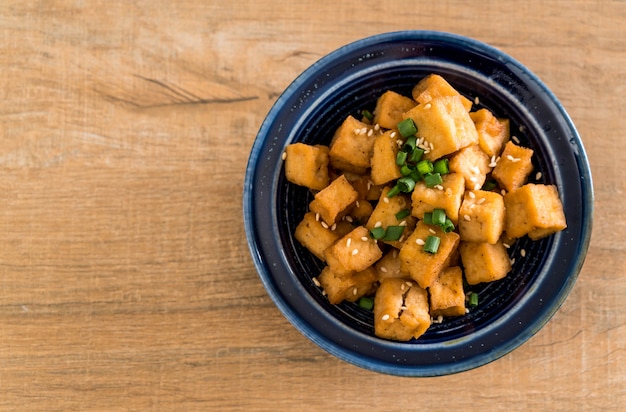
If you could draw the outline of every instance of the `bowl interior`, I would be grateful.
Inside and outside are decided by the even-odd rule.
[[[489,46],[456,36],[421,32],[403,32],[367,39],[345,47],[321,60],[300,76],[280,98],[266,119],[251,153],[244,202],[249,240],[264,285],[281,310],[298,329],[323,348],[345,360],[366,368],[389,373],[414,376],[437,375],[461,371],[489,362],[512,350],[539,330],[558,308],[571,288],[581,265],[588,242],[591,208],[591,190],[589,170],[580,139],[561,105],[537,78],[513,60]],[[372,313],[359,308],[355,303],[330,304],[312,280],[325,266],[294,239],[293,234],[313,197],[308,189],[291,184],[284,177],[281,155],[286,145],[296,142],[329,144],[335,130],[349,114],[358,116],[362,109],[373,110],[377,97],[389,89],[410,97],[412,86],[429,73],[439,73],[462,93],[475,102],[475,109],[486,107],[498,116],[510,119],[512,133],[523,145],[534,150],[534,170],[529,181],[558,185],[569,227],[564,231],[539,241],[520,238],[508,252],[514,260],[512,272],[503,280],[469,288],[479,294],[480,305],[465,316],[447,319],[432,326],[420,339],[409,342],[392,342],[374,337]]]

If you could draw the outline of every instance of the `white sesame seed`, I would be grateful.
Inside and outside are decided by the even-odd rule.
[[[380,227],[382,226],[382,222],[378,221],[377,221],[374,226],[376,228]]]
[[[367,131],[367,136],[370,137],[373,135],[374,131],[373,129],[369,129],[368,133]]]
[[[479,205],[483,204],[486,200],[485,198],[481,198],[477,200],[477,204]]]
[[[394,259],[398,257],[398,250],[396,249],[394,249],[392,253],[392,255]]]
[[[511,155],[507,155],[507,159],[512,162],[514,162],[512,163],[518,162],[522,160],[520,158],[516,158]]]
[[[330,228],[331,231],[335,231],[337,227],[337,225],[335,222]]]
[[[354,256],[358,254],[359,252],[359,250],[358,249],[354,249],[351,253],[352,256]]]
[[[472,199],[476,198],[475,197],[475,193],[470,191],[469,193],[468,191],[468,196]]]
[[[321,284],[317,278],[318,277],[313,277],[312,279],[314,284],[318,287],[322,286],[321,285]]]
[[[511,135],[511,138],[514,142],[515,143],[519,145],[520,143],[520,141],[518,137],[513,135],[512,137]]]
[[[430,228],[429,227],[429,232],[432,234],[436,234],[436,231],[434,229]]]
[[[394,130],[393,132],[390,133],[390,136],[391,138],[395,138],[397,134]]]
[[[438,184],[433,187],[436,189],[442,191],[444,190],[443,186],[439,184]]]
[[[404,291],[406,287],[406,286],[405,284],[401,284],[400,287],[401,291]]]
[[[425,245],[425,241],[422,239],[418,238],[417,240],[416,238],[416,242],[417,244],[422,246]]]
[[[346,241],[346,247],[349,248],[352,242],[352,239],[350,238],[349,237]]]
[[[474,99],[474,104],[477,105],[480,103],[479,97],[477,95]]]
[[[350,223],[354,222],[353,221],[353,218],[351,216],[347,215],[345,216],[345,220],[349,222]]]
[[[424,107],[426,109],[430,109],[431,107],[431,103],[427,103]]]
[[[320,214],[318,213],[316,213],[315,216],[315,220],[319,222],[320,218]]]
[[[521,257],[525,257],[526,255],[526,251],[525,249],[521,249],[520,252]]]
[[[432,142],[429,143],[430,149],[431,151],[434,150],[434,146]]]
[[[354,289],[353,287],[353,292],[352,292],[354,296],[356,296],[358,292],[356,286]]]
[[[404,220],[400,222],[399,225],[400,226],[406,226],[407,224],[406,220]]]
[[[474,190],[479,190],[481,189],[481,185],[477,183],[474,185]]]
[[[323,220],[321,223],[321,224],[323,228],[328,229],[329,229],[328,223],[327,225]]]
[[[540,180],[542,176],[542,173],[541,172],[537,172],[536,176],[535,177],[536,180]]]
[[[386,273],[388,272],[388,270],[385,266],[381,266],[380,269],[381,272]]]
[[[506,195],[506,190],[504,189],[501,190],[501,195],[504,196]]]
[[[285,160],[287,157],[287,153],[285,152],[283,152],[281,156],[282,160]]]
[[[355,205],[358,209],[360,207],[360,203],[359,200],[356,200]]]
[[[470,311],[469,310],[469,308],[465,308],[465,312],[467,315]]]
[[[503,246],[508,249],[508,248],[512,247],[510,245],[506,243],[502,243]]]
[[[471,217],[468,215],[466,214],[463,216],[464,220],[469,221],[471,221]]]
[[[515,258],[512,258],[510,261],[511,265],[514,265],[515,263]]]
[[[408,281],[404,283],[409,287],[412,287],[413,284],[410,282]]]
[[[381,319],[384,321],[386,321],[391,317],[387,314],[384,314]]]
[[[389,199],[386,195],[383,199],[383,202],[387,204],[389,203]]]
[[[367,184],[367,190],[369,191],[373,185],[373,182],[372,181],[368,181]]]
[[[399,308],[403,311],[407,310],[407,307],[403,305]]]
[[[370,239],[369,238],[365,236],[363,236],[362,238],[361,236],[361,241],[366,242]]]
[[[378,131],[380,128],[380,126],[377,122],[374,126],[374,130]]]

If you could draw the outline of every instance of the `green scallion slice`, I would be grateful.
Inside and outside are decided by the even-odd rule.
[[[414,122],[411,118],[407,118],[397,124],[398,130],[403,137],[408,137],[413,135],[417,132],[417,128]]]
[[[410,165],[405,163],[406,164],[401,165],[400,167],[400,171],[403,176],[411,176],[414,171],[414,170]]]
[[[468,303],[470,307],[476,307],[478,304],[478,294],[474,292],[469,292],[468,295]]]
[[[424,246],[424,251],[433,254],[437,253],[440,243],[440,238],[436,236],[430,235],[426,240]]]
[[[397,183],[395,186],[390,189],[387,193],[386,197],[389,198],[395,197],[397,195],[401,192],[401,188]]]
[[[422,160],[417,163],[416,168],[419,173],[424,176],[433,172],[433,165],[430,161],[425,159],[426,160]]]
[[[407,153],[403,151],[399,151],[396,156],[396,164],[399,166],[406,164],[407,157],[408,155]]]
[[[440,208],[435,208],[432,213],[432,224],[442,226],[446,223],[446,219],[447,217],[445,213],[445,210]]]
[[[432,216],[432,212],[425,212],[423,218],[423,222],[427,224],[433,224]]]
[[[370,111],[366,110],[362,110],[361,114],[362,114],[363,117],[370,121],[374,120],[373,119],[373,115]]]
[[[396,219],[399,221],[402,219],[403,219],[410,215],[410,210],[408,209],[403,209],[395,214]]]
[[[447,233],[454,231],[455,227],[453,223],[450,219],[446,217],[446,221],[443,226],[442,224],[442,229]]]
[[[374,306],[374,301],[375,300],[370,297],[361,297],[358,301],[358,306],[366,310],[372,310]]]
[[[390,241],[396,241],[400,239],[405,228],[405,226],[388,226],[385,233],[383,240]]]
[[[486,180],[482,187],[482,190],[487,191],[493,190],[497,186],[497,182],[494,180]]]
[[[428,188],[432,188],[437,185],[441,185],[443,182],[441,175],[438,173],[431,173],[426,175],[425,174],[424,179],[425,183]]]
[[[398,179],[396,186],[398,186],[402,192],[406,193],[410,193],[414,189],[416,182],[409,176]]]
[[[385,235],[385,229],[381,227],[376,227],[370,230],[370,232],[372,238],[377,239],[382,239]]]
[[[405,153],[410,153],[414,150],[415,150],[417,142],[417,138],[413,135],[408,137],[406,141],[402,147],[402,151],[407,152]]]
[[[433,171],[442,175],[449,173],[449,160],[447,158],[436,160],[433,166]]]
[[[415,148],[410,154],[408,158],[408,161],[415,164],[420,161],[424,153],[424,150],[419,148]]]

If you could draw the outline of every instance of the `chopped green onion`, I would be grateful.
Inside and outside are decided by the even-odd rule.
[[[425,212],[423,218],[424,223],[429,224],[433,224],[432,216],[432,212]]]
[[[396,156],[396,164],[399,166],[405,165],[408,154],[407,153],[403,151],[399,151]]]
[[[439,237],[430,235],[426,240],[424,246],[424,251],[433,254],[437,252],[440,244],[440,239]]]
[[[363,117],[371,121],[372,119],[373,121],[373,115],[370,111],[366,110],[362,110],[361,114],[362,114]]]
[[[376,227],[370,230],[370,232],[371,236],[375,239],[382,239],[385,235],[385,229],[381,227]]]
[[[416,163],[420,161],[424,153],[424,150],[419,148],[415,148],[410,154],[408,160],[408,161],[412,163]]]
[[[414,136],[409,136],[404,144],[401,150],[407,153],[411,153],[414,149],[415,150],[417,142],[417,138]]]
[[[405,163],[406,164],[401,165],[400,170],[402,175],[405,176],[410,176],[414,171],[414,169],[409,165]]]
[[[375,300],[370,297],[361,297],[358,302],[359,307],[360,307],[367,310],[372,310],[374,306],[374,301]]]
[[[424,180],[427,187],[431,188],[437,185],[441,185],[443,182],[441,175],[438,173],[431,173],[424,176]]]
[[[411,118],[408,118],[396,124],[400,133],[403,137],[406,137],[414,135],[417,132],[417,128],[414,122]]]
[[[469,306],[472,307],[476,307],[478,304],[478,294],[474,292],[469,292],[468,294],[469,302]]]
[[[416,183],[411,177],[405,177],[398,179],[398,180],[396,184],[400,189],[400,191],[407,193],[411,192],[414,188]]]
[[[401,187],[397,184],[389,190],[386,196],[387,198],[391,198],[395,196],[401,192]]]
[[[488,191],[492,190],[497,186],[497,182],[494,180],[487,180],[483,185],[482,190]]]
[[[400,239],[405,228],[405,226],[388,226],[384,237],[383,240],[390,241],[396,241]]]
[[[397,212],[395,216],[398,221],[399,221],[410,215],[410,210],[408,209],[404,209],[398,212]]]
[[[433,165],[430,161],[425,159],[426,160],[422,160],[417,163],[416,167],[418,171],[421,175],[426,175],[433,172]]]
[[[453,223],[450,219],[446,217],[446,221],[445,222],[443,226],[442,224],[442,229],[447,233],[454,231],[455,227]]]
[[[441,174],[441,175],[449,173],[449,160],[446,158],[442,159],[440,159],[435,162],[433,166],[434,172]]]
[[[440,208],[435,208],[432,213],[432,224],[443,226],[446,222],[446,218],[445,210]]]

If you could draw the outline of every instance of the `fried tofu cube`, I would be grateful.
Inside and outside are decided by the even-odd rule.
[[[402,270],[408,273],[410,277],[425,289],[431,286],[435,279],[444,268],[448,266],[451,258],[459,242],[460,236],[455,232],[444,232],[439,226],[429,225],[419,220],[415,229],[406,241],[400,250],[399,257],[402,262]],[[431,253],[424,250],[424,245],[429,236],[437,236],[440,240],[440,244],[436,253]]]
[[[466,189],[471,190],[480,189],[486,180],[486,175],[491,171],[490,162],[490,158],[476,143],[460,150],[450,157],[449,162],[450,171],[463,175]]]
[[[396,128],[397,124],[403,120],[403,114],[417,105],[417,102],[410,98],[390,90],[385,92],[378,98],[374,112],[374,123],[377,124],[386,129],[392,129]]]
[[[397,341],[406,341],[419,337],[424,334],[431,324],[427,291],[410,281],[396,278],[389,278],[381,280],[375,295],[374,306],[374,326],[376,336]]]
[[[432,146],[432,150],[424,154],[424,158],[434,160],[455,152],[464,147],[478,143],[478,137],[475,126],[468,113],[465,109],[459,96],[434,98],[425,104],[420,104],[404,114],[404,118],[412,118],[418,129],[417,134]]]
[[[477,242],[484,242],[495,244],[500,238],[503,232],[505,223],[505,209],[503,197],[498,193],[480,190],[465,192],[463,202],[459,211],[459,220],[458,227],[460,236],[462,241]]]
[[[495,156],[499,156],[505,143],[510,140],[510,120],[495,117],[491,111],[483,108],[474,112],[470,112],[470,116],[475,124],[479,139],[478,143],[481,149],[491,158]]]
[[[508,191],[511,191],[518,188],[524,184],[533,169],[532,160],[533,150],[529,148],[525,148],[517,145],[509,140],[506,144],[499,160],[492,172],[492,177],[498,182],[500,186]]]
[[[370,202],[364,199],[357,199],[354,206],[348,215],[352,218],[351,221],[357,224],[360,224],[360,222],[367,222],[372,213],[374,208]]]
[[[378,200],[382,191],[383,185],[375,185],[372,181],[371,176],[367,174],[357,174],[349,172],[342,173],[352,185],[357,192],[359,199],[365,199],[369,201],[373,201]]]
[[[383,185],[402,176],[400,168],[396,163],[396,156],[399,151],[399,147],[396,141],[397,132],[391,131],[388,131],[376,137],[373,147],[371,162],[371,179],[374,185]]]
[[[286,155],[285,162],[285,175],[288,181],[298,185],[307,187],[314,190],[323,190],[329,183],[328,164],[329,166],[329,148],[322,145],[309,145],[302,143],[295,143],[287,146],[285,150]]]
[[[317,278],[321,286],[325,292],[331,304],[338,304],[344,301],[354,302],[363,296],[371,294],[374,292],[377,280],[377,274],[373,267],[369,267],[362,271],[354,273],[349,276],[340,276],[334,273],[329,266],[326,266]]]
[[[518,189],[508,193],[504,197],[504,202],[506,209],[506,217],[505,228],[507,236],[517,239],[527,234],[531,239],[536,240],[562,230],[567,227],[564,211],[556,186],[539,184],[526,184]]]
[[[402,232],[402,236],[397,240],[392,240],[380,239],[385,243],[397,248],[400,248],[410,232],[414,229],[417,219],[410,215],[411,205],[407,195],[399,194],[390,198],[387,197],[390,187],[385,187],[377,204],[365,225],[369,231],[376,227],[381,227],[387,230],[391,226],[400,226],[405,228]],[[399,214],[405,214],[409,213],[409,215],[398,219]]]
[[[339,239],[340,235],[335,231],[330,230],[329,226],[325,224],[320,220],[315,218],[315,213],[309,212],[304,215],[302,220],[296,228],[294,235],[299,242],[319,259],[324,261],[324,251]]]
[[[309,205],[309,210],[314,213],[318,213],[325,223],[332,226],[336,221],[347,213],[354,204],[358,197],[358,193],[343,175],[341,175],[322,190],[317,193]]]
[[[461,94],[441,76],[436,74],[430,74],[418,82],[412,90],[412,96],[414,100],[422,104],[426,104],[427,103],[435,98],[441,97],[458,96],[460,99],[466,111],[470,111],[472,107],[472,102]]]
[[[408,279],[410,278],[408,273],[402,270],[402,262],[399,257],[399,250],[394,248],[387,252],[380,260],[375,263],[374,267],[377,272],[377,275],[379,280],[387,278],[397,278]]]
[[[423,219],[424,214],[431,212],[436,208],[440,208],[445,210],[446,214],[454,224],[457,224],[459,218],[458,213],[465,190],[465,182],[463,176],[458,173],[450,173],[442,176],[442,188],[428,188],[423,181],[417,182],[411,195],[412,205],[412,215],[420,219]]]
[[[463,274],[462,269],[458,266],[452,266],[443,270],[435,279],[429,288],[430,300],[430,310],[431,316],[435,317],[440,315],[445,317],[454,316],[460,316],[465,315],[465,294],[463,286]]]
[[[331,246],[325,250],[324,256],[329,267],[336,275],[344,277],[353,273],[362,271],[371,266],[382,257],[382,252],[377,243],[369,234],[369,230],[362,226],[358,226],[346,235],[339,239]]]
[[[329,150],[330,164],[334,167],[341,170],[364,174],[370,166],[370,159],[375,137],[374,130],[372,126],[358,120],[352,116],[348,116],[336,131],[331,141]]]
[[[460,242],[459,249],[467,283],[471,285],[475,285],[480,283],[496,281],[505,277],[510,271],[512,267],[511,261],[503,244],[500,241],[495,244],[471,242]]]

